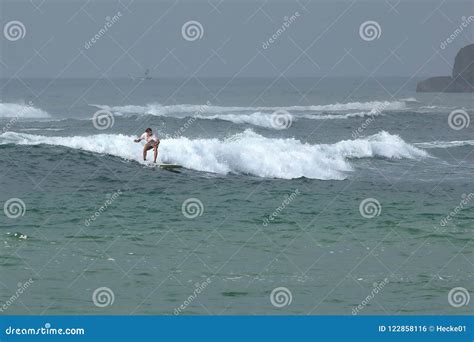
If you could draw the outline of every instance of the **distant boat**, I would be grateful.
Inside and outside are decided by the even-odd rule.
[[[144,73],[144,76],[136,76],[130,75],[131,79],[134,80],[152,80],[152,77],[150,75],[150,70],[148,69],[146,69]]]

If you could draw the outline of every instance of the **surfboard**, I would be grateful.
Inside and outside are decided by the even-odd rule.
[[[169,170],[171,171],[179,169],[183,167],[182,165],[170,163],[159,162],[155,163],[151,162],[149,162],[145,164],[147,167],[154,168],[159,167],[163,169]]]
[[[161,168],[166,169],[177,169],[182,168],[182,165],[177,164],[161,163],[159,163],[155,164]]]

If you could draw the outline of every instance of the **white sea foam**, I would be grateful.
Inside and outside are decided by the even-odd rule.
[[[198,112],[200,115],[211,114],[218,114],[233,113],[235,114],[263,112],[272,113],[278,110],[285,110],[291,112],[320,112],[324,111],[339,112],[356,110],[363,111],[365,110],[370,111],[377,108],[382,108],[385,110],[401,110],[406,108],[405,102],[401,101],[395,101],[391,102],[387,101],[371,101],[369,102],[354,102],[339,104],[341,103],[321,105],[298,106],[276,107],[240,107],[232,106],[226,107],[222,106],[202,105],[194,105],[186,104],[170,105],[150,104],[143,106],[136,105],[112,106],[93,104],[91,106],[110,111],[116,114],[144,114],[162,116],[167,116],[171,114],[184,114],[191,115]]]
[[[474,146],[474,140],[465,140],[461,141],[439,141],[429,142],[415,143],[414,145],[421,148],[427,148],[425,149],[434,148],[446,148],[455,147],[470,146]]]
[[[197,118],[205,120],[218,120],[229,121],[238,124],[249,124],[251,125],[269,128],[275,128],[275,121],[273,115],[273,114],[258,112],[257,113],[247,114],[229,114],[203,115],[196,115]],[[310,114],[290,115],[293,122],[301,119],[316,120],[336,120],[354,118],[361,118],[367,116],[376,116],[382,114],[376,110],[372,110],[368,112],[345,113],[335,114]]]
[[[412,97],[408,97],[410,98],[403,98],[399,100],[401,101],[408,102],[419,103],[419,102],[416,98]]]
[[[157,104],[151,104],[144,106],[136,106],[132,105],[111,107],[104,105],[91,105],[98,108],[112,112],[116,115],[150,115],[183,118],[189,116],[193,116],[203,120],[219,120],[231,122],[238,124],[248,124],[268,128],[275,128],[274,122],[273,113],[277,111],[287,111],[294,122],[301,119],[322,120],[333,120],[378,115],[382,112],[380,108],[384,110],[401,110],[405,108],[405,103],[400,101],[390,102],[385,102],[374,101],[370,102],[356,102],[341,104],[336,104],[305,106],[275,107],[229,107],[202,105],[178,105],[164,106]]]
[[[0,118],[47,118],[51,116],[48,113],[38,108],[31,106],[27,104],[15,103],[0,103]]]
[[[178,163],[190,169],[221,174],[231,173],[248,174],[263,177],[289,179],[303,177],[326,180],[340,180],[346,178],[348,172],[353,170],[350,160],[356,158],[391,158],[395,159],[406,158],[415,159],[429,156],[426,152],[405,142],[399,137],[383,131],[363,139],[345,140],[332,144],[322,144],[310,145],[295,139],[278,139],[261,136],[248,129],[227,139],[190,139],[183,137],[172,139],[163,139],[160,145],[160,159],[173,163]],[[0,135],[0,144],[41,144],[56,145],[98,153],[108,154],[122,158],[141,162],[141,145],[134,143],[132,136],[99,134],[91,136],[49,137],[22,133],[8,132]]]
[[[248,124],[268,128],[279,129],[275,125],[275,121],[273,114],[258,112],[250,114],[227,114],[205,115],[196,115],[195,118],[206,120],[219,120],[231,122],[238,124]],[[381,113],[375,110],[367,112],[344,113],[336,114],[310,114],[290,115],[293,122],[303,119],[318,120],[332,120],[345,119],[357,117],[374,116],[380,115]]]
[[[65,129],[55,128],[25,128],[21,129],[18,130],[22,131],[62,131]]]

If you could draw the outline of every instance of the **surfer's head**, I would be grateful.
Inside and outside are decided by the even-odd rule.
[[[149,135],[153,134],[152,133],[152,129],[150,128],[148,128],[144,131]]]

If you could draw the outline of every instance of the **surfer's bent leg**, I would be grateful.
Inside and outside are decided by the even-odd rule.
[[[159,140],[155,142],[153,146],[154,152],[154,162],[155,164],[157,159],[158,153],[158,145],[160,144],[160,140]]]
[[[150,143],[146,143],[143,150],[143,160],[146,161],[146,159],[147,151],[153,148],[154,148],[153,143],[149,142]]]

